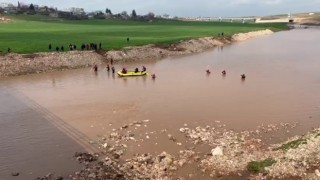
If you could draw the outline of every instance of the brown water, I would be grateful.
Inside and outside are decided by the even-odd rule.
[[[109,73],[101,66],[96,74],[89,69],[85,69],[1,79],[1,86],[23,96],[64,122],[78,132],[93,139],[98,136],[108,134],[111,130],[134,121],[148,119],[152,121],[147,126],[136,130],[141,137],[146,130],[150,131],[166,129],[170,132],[174,133],[186,123],[190,126],[204,126],[219,121],[231,129],[240,130],[254,129],[258,126],[264,124],[274,124],[282,122],[299,123],[299,126],[287,135],[300,134],[320,125],[320,58],[320,29],[312,28],[308,29],[298,29],[258,38],[202,53],[189,56],[170,58],[158,61],[139,62],[116,64],[116,70],[125,65],[129,69],[146,65],[149,71],[156,73],[157,77],[154,81],[150,76],[142,77],[119,78]],[[164,150],[175,151],[183,148],[166,143],[167,135],[155,135],[154,141],[147,141],[143,144],[132,144],[131,152],[143,152],[148,151],[158,153]],[[26,133],[23,140],[31,143],[35,140]],[[1,129],[1,134],[14,133],[8,128]],[[205,70],[209,66],[213,72],[207,76]],[[248,75],[244,82],[240,78],[241,73]],[[5,138],[0,143],[0,147],[9,143]],[[224,77],[220,74],[224,68],[228,74]],[[63,130],[69,137],[73,131]],[[6,106],[7,102],[1,101],[0,106]],[[77,141],[81,143],[82,138],[76,136]],[[19,125],[15,121],[13,125]]]

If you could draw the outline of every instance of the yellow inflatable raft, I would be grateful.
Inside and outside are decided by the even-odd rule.
[[[146,71],[142,72],[140,71],[136,73],[137,72],[131,71],[127,71],[127,73],[122,73],[121,69],[120,71],[117,72],[120,77],[135,76],[142,76],[147,75],[147,72]]]

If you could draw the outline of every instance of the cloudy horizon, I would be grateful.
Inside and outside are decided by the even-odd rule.
[[[279,14],[283,14],[305,12],[313,12],[320,11],[320,0],[262,0],[197,0],[199,1],[191,0],[154,0],[150,1],[140,0],[119,0],[115,1],[101,0],[71,0],[67,1],[63,0],[21,0],[20,2],[27,4],[33,3],[39,5],[44,5],[56,7],[61,10],[74,7],[84,8],[86,12],[100,10],[104,12],[107,7],[114,13],[119,13],[123,11],[127,11],[129,15],[134,8],[138,14],[147,14],[148,12],[152,12],[158,15],[168,14],[172,16],[189,17],[231,17],[254,16],[262,16]],[[18,0],[4,0],[4,2],[18,4]]]

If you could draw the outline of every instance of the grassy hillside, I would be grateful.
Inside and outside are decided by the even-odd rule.
[[[66,50],[69,43],[76,44],[79,50],[81,43],[102,43],[103,49],[116,49],[128,46],[151,44],[165,44],[174,42],[185,39],[208,36],[216,36],[223,31],[225,35],[230,35],[241,32],[245,32],[269,28],[273,30],[280,30],[285,28],[285,24],[253,24],[209,22],[192,22],[168,20],[155,20],[151,22],[141,22],[126,20],[88,20],[74,21],[64,20],[42,16],[28,16],[19,15],[10,17],[13,21],[9,23],[4,23],[0,25],[0,51],[5,52],[9,46],[14,52],[23,53],[30,53],[35,52],[48,51],[48,44],[51,43],[53,47],[64,45]],[[130,41],[128,44],[125,38],[130,37]]]

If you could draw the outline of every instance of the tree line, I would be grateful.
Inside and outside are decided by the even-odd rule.
[[[107,8],[106,7],[105,12],[99,11],[97,11],[88,15],[93,15],[93,18],[98,19],[106,19],[111,18],[124,19],[141,20],[151,20],[155,18],[155,14],[151,12],[145,15],[138,15],[134,9],[132,11],[129,15],[127,11],[122,11],[121,13],[117,13],[113,14],[111,10],[112,9]]]
[[[75,19],[73,20],[82,19],[86,19],[90,18],[99,19],[108,19],[112,18],[121,19],[144,20],[151,20],[155,18],[155,14],[152,12],[150,12],[144,15],[138,15],[135,9],[134,8],[130,14],[126,11],[122,11],[121,13],[112,13],[111,9],[107,8],[103,11],[85,12],[83,8],[72,8],[71,7],[69,11],[61,11],[56,8],[54,8],[46,6],[41,6],[41,7],[32,3],[27,5],[28,4],[23,4],[18,1],[18,2],[17,6],[12,6],[5,8],[1,8],[0,6],[0,13],[15,14],[22,14],[33,15],[37,14],[66,19]]]

